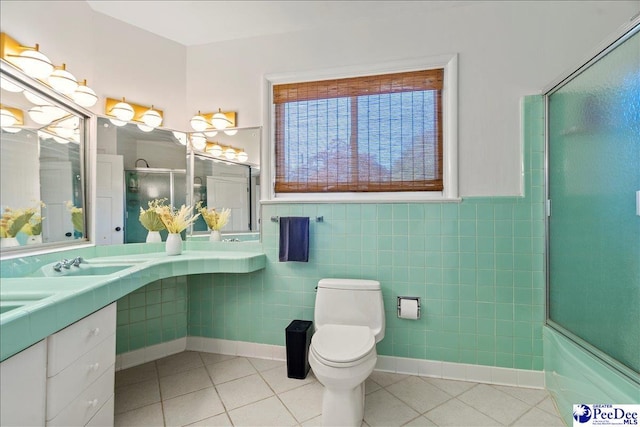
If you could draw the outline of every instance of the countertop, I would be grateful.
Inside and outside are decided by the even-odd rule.
[[[56,332],[147,284],[167,277],[208,273],[247,273],[263,269],[267,263],[265,253],[250,251],[243,251],[240,246],[231,251],[213,248],[201,250],[184,250],[181,255],[169,256],[162,251],[114,256],[87,257],[85,262],[89,265],[126,264],[132,265],[110,274],[96,275],[49,277],[3,277],[0,283],[0,301],[6,306],[15,301],[29,300],[27,304],[0,314],[0,360],[4,360],[44,338]]]

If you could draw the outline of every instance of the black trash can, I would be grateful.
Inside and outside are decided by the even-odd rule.
[[[308,355],[312,332],[313,321],[297,320],[293,320],[286,329],[287,376],[290,378],[301,379],[305,379],[310,367],[308,359]]]

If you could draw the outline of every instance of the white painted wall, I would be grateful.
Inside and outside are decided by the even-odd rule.
[[[190,47],[187,56],[187,105],[192,111],[219,108],[238,112],[239,126],[260,125],[263,119],[262,80],[264,74],[314,70],[455,53],[459,54],[459,174],[461,196],[516,195],[520,193],[521,162],[520,117],[519,105],[521,96],[538,93],[550,82],[583,59],[604,39],[640,10],[640,1],[571,2],[559,1],[499,1],[441,10],[430,14],[423,12],[423,2],[411,2],[383,21],[356,22],[351,25]]]
[[[197,46],[188,48],[93,11],[84,1],[10,1],[0,1],[1,29],[24,44],[40,43],[43,51],[56,63],[66,62],[70,71],[80,78],[86,78],[101,98],[126,96],[131,102],[147,105],[153,104],[165,112],[165,128],[187,130],[190,117],[198,110],[214,111],[218,108],[238,112],[238,126],[263,125],[262,81],[264,74],[314,70],[455,53],[459,54],[459,129],[460,195],[465,196],[515,195],[520,193],[521,155],[519,102],[522,96],[537,93],[566,70],[575,66],[601,42],[640,10],[640,1],[496,1],[446,9],[428,14],[421,11],[423,2],[406,2],[398,13],[381,21],[358,20],[348,26],[332,26],[321,29]],[[105,106],[102,99],[93,111],[102,115]],[[176,23],[189,31],[189,23]]]

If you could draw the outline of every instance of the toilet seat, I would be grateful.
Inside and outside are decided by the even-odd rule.
[[[328,366],[339,367],[347,367],[357,365],[370,354],[375,351],[375,337],[370,328],[365,326],[343,325],[336,325],[328,324],[318,329],[312,337],[311,348],[317,358],[324,364]]]

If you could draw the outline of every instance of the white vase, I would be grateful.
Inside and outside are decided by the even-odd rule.
[[[170,233],[167,238],[166,243],[166,251],[167,255],[180,255],[182,252],[182,241],[180,233]]]
[[[146,242],[149,243],[157,243],[162,242],[162,239],[159,231],[148,231],[147,237],[146,238]]]
[[[219,230],[211,230],[209,241],[221,241],[221,235]]]
[[[26,242],[27,245],[36,244],[41,244],[42,242],[42,235],[29,235]]]
[[[20,246],[20,244],[16,237],[7,237],[3,238],[0,238],[0,247],[4,248],[15,247]]]

